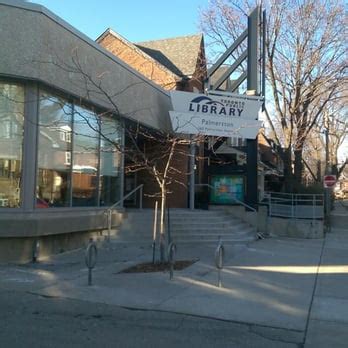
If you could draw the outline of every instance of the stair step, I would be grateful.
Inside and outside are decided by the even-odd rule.
[[[245,231],[252,231],[253,229],[252,227],[236,228],[231,227],[227,228],[212,227],[196,226],[195,227],[189,226],[191,227],[183,228],[175,228],[177,229],[172,228],[169,232],[178,233],[215,233],[213,234],[222,233],[237,233]]]
[[[225,240],[221,242],[224,244],[243,244],[248,243],[254,241],[254,239],[250,240],[243,240],[232,239],[228,240]],[[199,243],[202,244],[211,244],[218,245],[219,241],[220,240],[213,239],[211,240],[200,240]],[[176,243],[180,244],[197,244],[198,241],[196,240],[180,240],[180,241]],[[175,240],[174,242],[176,242]]]
[[[243,234],[237,235],[225,233],[217,234],[210,234],[206,233],[206,234],[195,233],[192,233],[188,234],[171,234],[171,237],[174,238],[181,238],[185,239],[190,238],[195,238],[210,239],[217,238],[217,239],[221,237],[221,239],[228,238],[238,238],[251,237],[251,235],[249,234]]]
[[[174,229],[178,228],[178,229],[182,228],[186,228],[187,226],[196,227],[203,226],[206,228],[214,227],[219,228],[227,228],[231,227],[238,228],[242,228],[249,225],[239,221],[235,221],[234,223],[228,222],[206,223],[199,221],[195,221],[193,222],[188,223],[176,222],[172,222],[170,223],[170,227]]]
[[[196,210],[192,211],[187,209],[170,209],[170,231],[172,239],[178,242],[193,243],[217,243],[220,236],[224,242],[237,243],[243,243],[256,240],[256,230],[248,224],[240,220],[221,210],[219,211]],[[152,243],[154,211],[152,209],[139,211],[126,211],[124,220],[121,226],[115,233],[115,240],[120,241],[141,242]],[[157,230],[157,241],[159,236],[159,230]]]

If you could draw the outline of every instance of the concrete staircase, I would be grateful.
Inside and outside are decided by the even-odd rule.
[[[242,243],[252,241],[256,239],[256,230],[246,223],[230,215],[223,211],[197,210],[192,211],[187,209],[171,209],[169,218],[170,222],[170,231],[171,239],[179,244],[186,243],[217,243],[220,236],[224,243]],[[126,210],[124,219],[120,227],[114,231],[114,236],[112,240],[122,242],[152,242],[153,226],[153,210],[144,209],[142,210]],[[159,225],[157,231],[159,235]]]

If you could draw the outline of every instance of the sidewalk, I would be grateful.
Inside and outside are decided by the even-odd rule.
[[[222,288],[217,288],[217,271],[214,265],[214,254],[216,246],[201,245],[178,245],[177,259],[185,260],[198,258],[200,260],[184,270],[175,272],[173,280],[169,280],[169,272],[147,273],[118,273],[123,270],[138,263],[151,261],[152,251],[149,245],[111,243],[109,247],[101,246],[99,250],[98,261],[93,273],[93,286],[87,286],[87,270],[84,263],[84,250],[62,254],[36,264],[21,266],[4,266],[0,268],[0,288],[22,290],[46,296],[71,298],[87,301],[92,305],[97,302],[131,308],[181,313],[255,325],[255,329],[260,328],[269,335],[277,335],[280,331],[291,342],[300,344],[304,342],[306,334],[306,347],[345,347],[348,340],[348,249],[348,230],[340,229],[333,229],[325,240],[273,239],[260,240],[246,245],[225,245],[226,253],[225,266],[222,272]]]

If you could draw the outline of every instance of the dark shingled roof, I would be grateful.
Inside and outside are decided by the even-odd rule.
[[[190,76],[194,74],[199,56],[203,35],[200,34],[193,35],[173,38],[151,41],[136,43],[135,46],[136,46],[175,74],[181,77],[186,76]]]

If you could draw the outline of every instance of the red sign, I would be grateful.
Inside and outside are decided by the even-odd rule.
[[[330,188],[334,186],[335,186],[336,182],[336,176],[334,175],[325,175],[324,178],[324,188]]]

